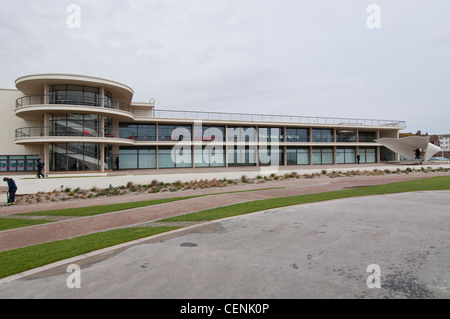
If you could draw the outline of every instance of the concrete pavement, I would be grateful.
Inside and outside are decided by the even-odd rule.
[[[159,236],[111,251],[76,260],[72,260],[32,276],[0,285],[0,298],[230,298],[450,298],[450,213],[450,191],[436,191],[353,198],[273,210],[222,220]],[[66,272],[68,263],[81,264],[81,289],[69,289],[66,283],[70,274]],[[367,278],[371,275],[366,268],[374,263],[381,269],[380,288],[368,289]]]

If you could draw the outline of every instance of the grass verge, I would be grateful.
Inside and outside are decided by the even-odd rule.
[[[19,228],[24,227],[39,225],[49,223],[52,221],[38,220],[28,220],[18,219],[0,218],[0,231],[2,231]]]
[[[55,262],[119,244],[143,238],[177,229],[177,227],[149,227],[147,228],[125,228],[104,232],[48,243],[36,245],[0,253],[0,278],[6,277]]]
[[[359,188],[328,192],[287,197],[267,199],[241,203],[223,207],[215,208],[170,218],[162,220],[162,222],[189,221],[207,221],[219,219],[271,209],[302,204],[353,197],[364,196],[388,194],[405,192],[435,190],[446,190],[450,189],[450,176],[441,176],[431,178],[380,185],[363,187]]]

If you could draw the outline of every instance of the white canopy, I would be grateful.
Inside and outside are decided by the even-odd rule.
[[[429,142],[430,138],[429,136],[409,136],[411,137],[399,138],[383,138],[376,140],[376,142],[403,156],[408,160],[415,159],[415,151],[417,148],[425,150],[424,160],[427,161],[434,155],[441,150],[441,148]]]

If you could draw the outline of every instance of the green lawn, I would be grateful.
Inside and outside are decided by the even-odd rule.
[[[38,220],[28,220],[18,219],[0,218],[0,231],[8,230],[18,228],[31,226],[49,223],[52,221]]]
[[[108,247],[135,240],[170,231],[177,229],[176,227],[150,227],[146,228],[126,228],[109,231],[63,240],[13,250],[0,253],[0,278],[6,277],[55,262]]]
[[[320,193],[295,196],[260,200],[256,201],[241,203],[228,206],[211,209],[193,213],[170,218],[163,220],[167,222],[176,221],[206,221],[230,217],[259,211],[308,203],[338,199],[351,197],[376,195],[416,191],[437,190],[446,190],[450,189],[450,176],[440,176],[431,178],[380,185],[335,191]]]
[[[147,228],[128,228],[115,230],[58,241],[52,243],[42,244],[0,253],[0,278],[8,276],[54,262],[133,240],[146,237],[176,229],[176,227],[151,227]],[[321,201],[352,197],[417,191],[450,190],[450,175],[430,178],[397,183],[373,186],[329,192],[315,194],[260,200],[211,209],[167,219],[164,221],[198,221],[215,220],[233,216],[276,208]],[[134,203],[126,203],[131,205]]]

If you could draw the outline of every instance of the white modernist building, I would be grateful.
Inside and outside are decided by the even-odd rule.
[[[36,161],[40,158],[45,161],[47,172],[97,171],[102,172],[115,169],[117,158],[121,169],[161,169],[182,167],[196,169],[208,167],[325,165],[355,163],[358,153],[362,163],[376,163],[395,160],[399,157],[376,140],[383,138],[398,138],[400,130],[407,128],[405,121],[252,114],[209,112],[157,110],[154,104],[133,102],[133,89],[121,83],[96,77],[64,74],[40,74],[21,77],[15,81],[16,89],[0,89],[1,129],[0,171],[9,172],[24,172],[36,170]]]

